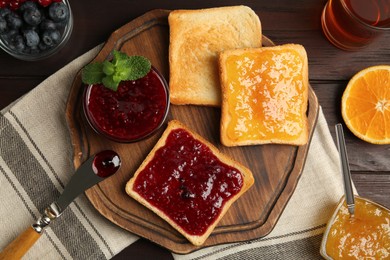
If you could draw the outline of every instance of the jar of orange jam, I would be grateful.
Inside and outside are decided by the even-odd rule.
[[[355,196],[355,213],[352,217],[348,211],[344,196],[341,200],[328,224],[323,237],[320,253],[326,259],[390,259],[390,210],[376,203],[361,197]]]

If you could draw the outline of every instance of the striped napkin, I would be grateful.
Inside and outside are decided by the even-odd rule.
[[[70,179],[73,171],[71,143],[65,117],[65,108],[68,95],[75,74],[98,53],[102,46],[98,46],[72,62],[48,78],[33,90],[3,110],[0,115],[0,249],[2,249],[35,221],[62,191]],[[340,175],[337,152],[321,110],[313,137],[304,171],[295,192],[274,229],[268,236],[250,241],[223,245],[206,248],[187,255],[172,254],[175,259],[319,259],[319,246],[326,223],[343,192],[342,180]],[[23,259],[110,259],[126,247],[135,242],[138,237],[118,227],[100,215],[93,207],[84,195],[80,195],[65,211],[62,216],[53,223]]]

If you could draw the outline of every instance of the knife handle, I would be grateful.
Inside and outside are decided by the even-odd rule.
[[[33,227],[30,227],[27,229],[8,245],[0,254],[0,260],[11,259],[21,259],[26,252],[31,248],[40,237],[42,233],[38,233]]]
[[[17,259],[21,259],[24,255],[35,243],[39,238],[45,229],[52,221],[60,216],[62,212],[56,202],[54,202],[47,208],[46,208],[44,213],[33,225],[28,228],[7,246],[0,254],[0,260]]]

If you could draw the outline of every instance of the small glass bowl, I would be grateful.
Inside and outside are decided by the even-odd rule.
[[[6,41],[0,37],[0,48],[12,56],[18,59],[26,61],[35,61],[44,59],[49,57],[56,53],[65,46],[69,39],[71,35],[73,28],[73,16],[72,12],[71,7],[68,0],[62,0],[63,3],[68,6],[69,12],[69,18],[67,23],[61,31],[62,33],[60,42],[56,45],[51,48],[45,50],[38,53],[22,53],[10,48]]]
[[[345,199],[345,196],[342,196],[333,214],[327,224],[325,232],[324,232],[320,248],[320,253],[323,258],[327,260],[333,260],[333,258],[327,254],[326,246],[328,242],[329,237],[329,233],[331,229],[335,222],[337,216],[339,216],[340,211],[344,205],[343,210],[347,211]],[[355,214],[357,209],[356,204],[356,200],[359,200],[365,203],[371,204],[377,208],[382,210],[382,211],[390,213],[390,209],[387,208],[382,205],[375,202],[371,200],[358,196],[355,195]],[[344,213],[347,214],[349,213]]]
[[[142,135],[138,134],[136,138],[130,137],[126,138],[112,133],[108,130],[104,130],[94,118],[91,111],[89,107],[91,93],[92,89],[95,85],[87,85],[84,91],[83,106],[84,114],[88,123],[95,132],[104,137],[110,140],[121,143],[131,143],[143,140],[155,133],[164,123],[167,117],[169,111],[170,101],[169,88],[167,83],[165,79],[162,75],[157,69],[152,66],[151,72],[156,78],[163,88],[165,96],[165,108],[159,122],[147,131],[143,131]],[[115,110],[110,110],[110,115],[115,113]],[[119,101],[120,105],[123,106],[123,101]],[[138,103],[135,105],[141,104],[143,105],[145,103]],[[138,81],[144,79],[144,78],[137,80]],[[133,80],[128,82],[134,82]],[[107,116],[106,114],[103,116]]]

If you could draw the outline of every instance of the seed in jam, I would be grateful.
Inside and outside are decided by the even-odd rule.
[[[181,128],[171,130],[166,140],[165,145],[159,148],[155,153],[153,157],[138,175],[134,183],[133,190],[152,205],[162,211],[174,222],[190,235],[201,235],[205,233],[210,225],[214,223],[220,214],[226,202],[240,192],[243,186],[243,176],[239,170],[226,164],[219,159],[208,146],[193,137],[189,132]]]

